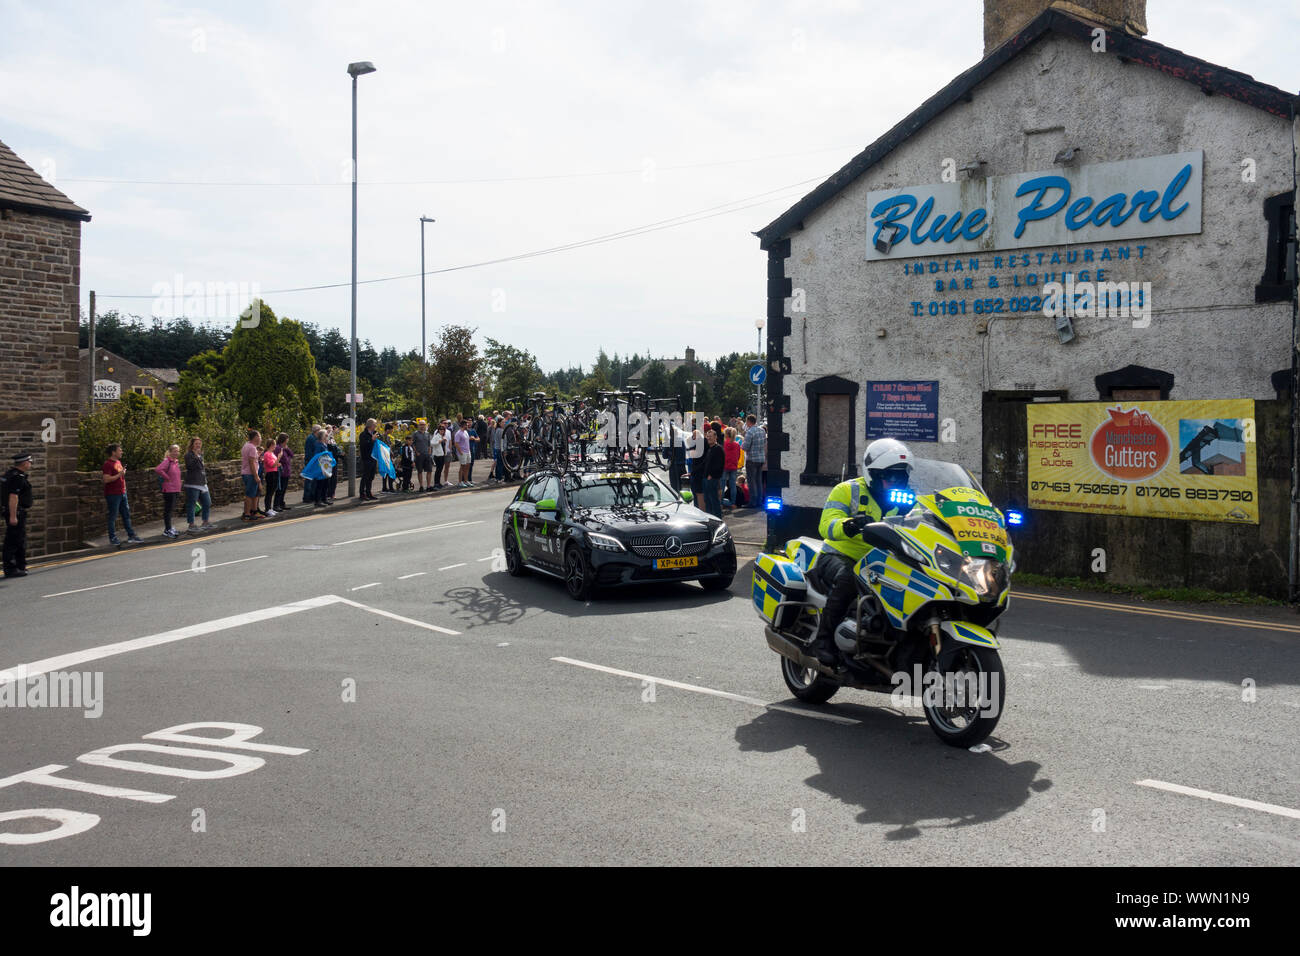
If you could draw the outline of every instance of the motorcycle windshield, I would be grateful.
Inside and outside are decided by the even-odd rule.
[[[964,468],[953,463],[927,459],[914,460],[908,488],[917,496],[916,505],[904,519],[890,519],[908,528],[924,522],[936,525],[951,535],[966,556],[972,558],[988,558],[1005,563],[1009,556],[1009,547],[1004,518],[991,504],[979,482]]]
[[[985,494],[983,488],[971,473],[961,466],[950,462],[919,458],[914,460],[908,487],[919,497],[953,489],[966,489],[976,492],[981,496]]]

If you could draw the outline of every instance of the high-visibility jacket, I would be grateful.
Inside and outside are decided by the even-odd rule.
[[[900,509],[895,507],[884,513],[870,493],[868,479],[859,477],[837,484],[830,493],[821,514],[818,533],[824,538],[823,549],[833,549],[856,563],[871,549],[859,536],[848,536],[843,529],[844,522],[860,514],[869,516],[869,521],[879,521],[882,517],[900,514]]]

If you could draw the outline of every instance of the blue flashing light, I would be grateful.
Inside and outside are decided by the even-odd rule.
[[[911,491],[906,489],[894,489],[889,491],[888,495],[888,499],[891,504],[910,506],[915,504],[916,495]]]
[[[1008,526],[1019,526],[1023,524],[1024,518],[1022,511],[1013,509],[1009,509],[1005,512],[1006,522]]]
[[[767,497],[765,500],[765,510],[770,513],[780,513],[783,507],[783,503],[781,497]]]

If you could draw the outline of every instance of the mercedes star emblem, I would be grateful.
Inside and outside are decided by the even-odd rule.
[[[673,535],[666,538],[664,546],[665,550],[669,555],[674,555],[680,552],[682,548],[682,543],[679,537]]]

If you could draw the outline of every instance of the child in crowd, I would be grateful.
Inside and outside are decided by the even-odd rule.
[[[173,526],[173,516],[175,505],[182,487],[182,479],[179,461],[180,455],[180,446],[174,443],[154,471],[160,476],[160,486],[164,503],[164,521],[165,525],[164,536],[171,538],[180,537]]]

